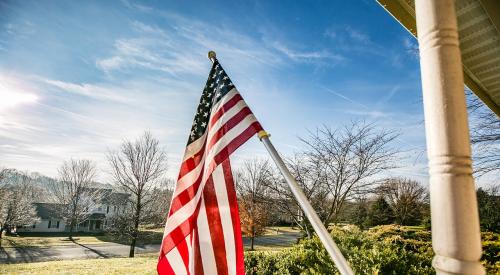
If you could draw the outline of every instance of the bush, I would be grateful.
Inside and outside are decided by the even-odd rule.
[[[365,231],[360,230],[357,226],[348,225],[343,227],[332,227],[331,233],[333,238],[348,261],[356,274],[435,274],[431,265],[434,254],[432,248],[430,231],[410,227],[391,225],[377,226]],[[311,239],[304,239],[298,244],[288,249],[277,252],[246,252],[245,257],[245,267],[247,275],[276,274],[330,274],[338,272],[319,239],[315,237]],[[483,245],[483,255],[481,260],[486,269],[487,274],[500,274],[500,234],[485,231],[482,235]]]
[[[491,232],[483,232],[482,234],[483,254],[481,260],[486,269],[487,274],[500,274],[500,234],[495,233]]]
[[[431,266],[432,256],[432,249],[428,249],[431,245],[422,240],[413,240],[409,242],[396,234],[400,233],[396,226],[382,226],[366,231],[361,231],[357,226],[346,226],[342,228],[334,227],[331,234],[344,255],[348,260],[356,274],[432,274],[433,270]],[[274,253],[264,252],[246,253],[245,258],[246,274],[330,274],[338,271],[317,237],[310,239],[306,239],[289,249]],[[419,254],[414,252],[419,250]]]

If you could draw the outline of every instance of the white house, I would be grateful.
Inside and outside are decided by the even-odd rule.
[[[114,214],[124,210],[128,195],[129,194],[114,192],[110,188],[108,193],[96,207],[90,210],[90,216],[84,221],[78,224],[74,230],[76,232],[102,232]],[[64,221],[57,213],[56,209],[61,206],[60,204],[50,203],[34,203],[38,217],[40,218],[40,221],[32,225],[28,225],[17,227],[17,232],[44,232],[48,233],[59,232],[65,232],[69,231],[69,228]]]

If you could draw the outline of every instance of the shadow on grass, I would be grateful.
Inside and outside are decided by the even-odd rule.
[[[81,244],[77,242],[73,239],[71,241],[75,244],[84,248],[94,253],[100,257],[104,258],[108,258],[111,257],[107,254],[95,249],[89,247],[85,245]]]
[[[18,237],[64,237],[68,238],[70,233],[66,232],[20,232],[19,234],[18,232]],[[80,237],[91,236],[95,236],[95,237],[104,235],[104,233],[102,232],[76,232],[72,234],[72,237]]]
[[[18,245],[14,240],[10,239],[9,241],[11,246],[6,248],[0,246],[0,263],[4,264],[5,263],[25,263],[37,261],[41,257],[55,257],[56,255],[55,253],[45,248],[39,247],[23,247],[22,245]],[[7,240],[3,240],[4,243]]]
[[[151,231],[140,231],[139,236],[137,241],[137,245],[154,244],[161,243],[163,236],[163,232]],[[99,240],[103,242],[110,242],[127,245],[130,245],[131,239],[126,235],[120,235],[102,234],[95,237]]]

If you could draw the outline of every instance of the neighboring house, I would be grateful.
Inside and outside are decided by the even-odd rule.
[[[105,227],[112,223],[110,223],[110,221],[113,217],[115,215],[119,213],[123,214],[126,209],[128,204],[130,203],[129,198],[130,194],[116,192],[112,192],[102,200],[103,206],[103,210],[105,210],[105,216],[104,225]]]
[[[17,227],[17,232],[63,232],[65,229],[65,225],[63,220],[59,217],[54,209],[58,205],[51,203],[34,203],[36,209],[37,215],[40,219],[40,221],[30,226],[26,225],[27,226]]]
[[[114,192],[110,189],[106,189],[107,193],[95,209],[89,210],[90,216],[84,221],[77,225],[74,229],[75,232],[102,232],[110,219],[114,214],[124,210],[129,195],[124,193]],[[51,203],[34,203],[40,221],[32,225],[17,227],[17,232],[62,232],[69,231],[69,226],[67,226],[62,218],[58,216],[56,209],[62,205]]]

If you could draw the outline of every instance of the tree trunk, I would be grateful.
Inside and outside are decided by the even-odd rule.
[[[135,247],[138,235],[138,229],[140,217],[140,212],[141,208],[140,203],[141,205],[140,195],[138,195],[138,198],[136,206],[136,211],[134,219],[134,230],[132,234],[132,240],[130,246],[129,257],[134,257],[135,251]]]
[[[73,236],[74,224],[73,222],[70,222],[70,227],[69,236],[69,240],[73,240]]]
[[[134,257],[135,253],[135,248],[138,235],[138,231],[139,219],[137,216],[134,221],[134,230],[132,234],[132,238],[130,246],[129,255],[129,257]]]
[[[4,225],[0,226],[0,248],[2,244],[2,238],[4,227],[2,226]]]
[[[134,257],[135,253],[135,248],[137,236],[137,232],[134,232],[132,238],[131,245],[130,243],[129,257]]]

